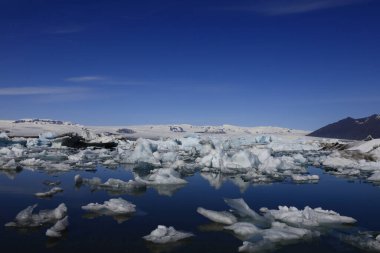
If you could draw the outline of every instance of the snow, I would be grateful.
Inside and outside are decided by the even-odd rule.
[[[177,231],[174,227],[168,227],[161,225],[157,225],[159,226],[148,235],[143,237],[146,240],[154,243],[161,244],[169,243],[174,242],[194,236],[192,233],[186,232]]]
[[[133,213],[137,210],[135,209],[135,205],[121,198],[116,198],[118,199],[111,199],[107,201],[106,202],[105,200],[103,204],[95,203],[91,203],[87,205],[81,207],[83,210],[101,214],[108,215],[124,215]]]

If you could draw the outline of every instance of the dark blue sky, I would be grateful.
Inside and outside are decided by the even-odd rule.
[[[315,129],[325,124],[347,116],[360,117],[380,112],[380,0],[367,0],[182,0],[96,1],[92,0],[0,0],[0,118],[7,119],[34,117],[69,120],[84,124],[150,124],[169,123],[259,125],[272,125],[304,129]]]

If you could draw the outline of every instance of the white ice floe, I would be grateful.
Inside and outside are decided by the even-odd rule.
[[[198,209],[197,207],[197,212],[207,218],[214,222],[229,225],[231,225],[237,222],[237,218],[232,214],[228,212],[224,211],[214,211],[205,209],[201,207],[199,207]]]
[[[255,235],[253,234],[258,234],[262,231],[258,227],[251,223],[247,222],[237,222],[229,226],[223,227],[228,230],[232,230],[237,235],[245,237]]]
[[[82,207],[83,210],[101,214],[108,215],[124,215],[134,213],[136,210],[136,206],[133,204],[121,198],[116,198],[118,199],[111,199],[107,201],[106,202],[105,200],[103,204],[95,203],[91,203]]]
[[[146,139],[141,138],[136,141],[136,145],[131,155],[126,158],[126,162],[129,163],[136,163],[143,162],[158,166],[160,165],[160,161],[156,159],[153,154],[157,149],[157,145]]]
[[[317,175],[292,175],[292,180],[296,182],[310,182],[310,181],[314,182],[319,181],[319,176]]]
[[[30,159],[26,159],[20,162],[21,165],[26,166],[39,166],[43,164],[45,162],[39,159],[33,158],[28,158]]]
[[[175,228],[170,226],[171,227],[167,227],[162,225],[157,225],[159,226],[148,235],[143,237],[145,240],[153,242],[153,243],[162,244],[174,242],[187,238],[194,236],[192,233],[179,231],[175,230]]]
[[[363,234],[343,235],[339,236],[342,241],[347,243],[355,247],[364,251],[373,252],[380,252],[380,235],[379,235],[375,238],[371,235],[367,234]]]
[[[380,235],[378,239],[372,236],[366,237],[361,236],[348,237],[346,233],[339,231],[345,228],[341,225],[356,223],[356,220],[350,217],[340,215],[333,211],[327,211],[320,208],[312,209],[306,206],[304,210],[299,210],[293,207],[280,207],[279,210],[269,210],[266,208],[261,208],[263,215],[257,214],[254,210],[249,207],[243,199],[225,199],[225,202],[232,208],[231,212],[235,214],[235,219],[231,220],[225,218],[225,214],[231,214],[227,212],[219,212],[207,210],[202,210],[201,214],[217,222],[228,224],[224,229],[233,231],[237,238],[243,241],[243,245],[239,248],[239,252],[260,252],[268,250],[273,250],[281,246],[308,240],[318,237],[322,234],[332,233],[344,241],[351,241],[355,240],[360,244],[359,248],[375,250],[380,241]],[[334,231],[335,228],[339,228],[339,230]]]
[[[380,171],[378,171],[374,173],[366,180],[373,182],[380,182]]]
[[[140,182],[149,185],[180,185],[185,184],[188,182],[185,180],[180,178],[180,176],[178,172],[173,169],[169,168],[164,168],[160,169],[156,169],[152,170],[150,174],[147,176],[143,178],[137,177],[134,179],[138,182]]]
[[[83,178],[79,175],[75,175],[74,180],[76,186],[81,186],[82,184],[87,185],[95,189],[100,189],[116,191],[124,192],[124,191],[128,192],[136,190],[143,190],[146,188],[146,184],[142,182],[140,182],[133,180],[125,181],[118,179],[111,178],[107,180],[107,181],[103,183],[100,178],[95,177],[90,179],[84,178]]]
[[[53,187],[52,189],[46,192],[43,192],[35,193],[35,196],[40,198],[44,198],[51,197],[60,192],[63,192],[63,189],[59,187]]]
[[[347,150],[354,151],[358,151],[362,153],[368,153],[374,150],[379,147],[380,147],[380,139],[374,139],[369,141],[363,142],[358,142],[358,144],[353,146]]]
[[[41,226],[47,223],[55,222],[65,217],[67,213],[67,209],[66,205],[62,203],[56,208],[52,210],[40,210],[38,214],[33,214],[33,210],[38,206],[36,205],[30,206],[23,210],[18,213],[13,222],[10,222],[4,225],[6,226],[13,227],[34,227]]]
[[[224,199],[225,203],[240,217],[245,218],[247,218],[256,224],[264,225],[265,226],[269,225],[270,221],[266,218],[260,215],[250,208],[246,202],[242,198],[236,199],[226,199],[228,198]]]
[[[291,225],[305,227],[309,227],[326,226],[344,224],[351,224],[356,222],[356,219],[346,216],[342,216],[338,213],[331,210],[324,210],[321,208],[317,208],[313,209],[307,206],[303,210],[299,210],[295,207],[280,206],[275,210],[270,210],[266,208],[261,208],[260,211],[268,215],[272,216],[275,220],[283,222]]]
[[[267,229],[263,229],[254,234],[259,234],[262,239],[256,242],[244,241],[242,246],[239,247],[239,252],[247,252],[251,253],[256,252],[263,252],[275,250],[278,246],[294,243],[311,239],[311,238],[319,236],[319,232],[314,232],[310,230],[302,228],[292,227],[285,224],[284,223],[274,222],[271,228]]]
[[[69,224],[68,220],[68,216],[67,216],[62,219],[57,221],[53,226],[46,231],[46,236],[54,238],[58,238],[62,236],[62,232],[66,230]]]

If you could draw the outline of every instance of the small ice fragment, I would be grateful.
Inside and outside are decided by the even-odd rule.
[[[299,210],[295,207],[279,206],[279,210],[269,210],[266,208],[260,208],[261,211],[270,215],[276,220],[284,222],[291,225],[309,227],[315,227],[323,225],[328,225],[351,224],[357,222],[354,218],[343,216],[333,211],[328,210],[324,210],[320,208],[313,209],[307,206],[303,210]]]
[[[232,214],[228,212],[224,211],[214,211],[205,209],[201,207],[199,207],[198,209],[197,207],[197,212],[207,218],[214,222],[229,225],[231,225],[237,222],[237,221],[236,217]]]
[[[82,209],[88,211],[101,214],[108,215],[123,215],[132,213],[136,211],[135,207],[137,207],[135,205],[121,198],[116,198],[118,199],[111,199],[107,201],[106,202],[105,200],[103,204],[95,203],[91,203],[85,206],[82,206]]]
[[[66,205],[63,203],[56,208],[52,210],[42,210],[37,214],[33,214],[33,210],[36,208],[37,204],[30,206],[23,210],[18,213],[13,222],[8,222],[10,223],[5,224],[5,226],[17,227],[36,227],[41,226],[47,223],[55,222],[65,217],[67,213],[67,209]]]
[[[63,192],[63,189],[59,187],[53,187],[52,189],[46,192],[43,192],[35,193],[35,196],[41,198],[46,198],[51,197],[56,194],[60,192]]]
[[[62,236],[62,232],[67,229],[68,225],[69,225],[68,220],[68,216],[67,216],[62,219],[57,221],[54,226],[53,226],[46,231],[46,236],[51,237],[58,238]]]
[[[366,180],[370,181],[375,182],[380,182],[380,172],[376,172],[371,175],[373,176],[371,176]]]
[[[317,175],[292,175],[292,180],[296,182],[307,182],[311,181],[312,182],[319,181],[319,176]]]
[[[232,230],[235,234],[242,236],[247,236],[255,234],[260,232],[260,228],[259,230],[254,224],[246,222],[237,222],[232,225],[224,227],[224,228],[228,230]]]
[[[186,232],[177,231],[174,227],[168,227],[161,225],[157,225],[159,226],[148,235],[143,237],[145,240],[150,241],[154,243],[162,244],[179,241],[180,240],[194,236],[192,233]]]

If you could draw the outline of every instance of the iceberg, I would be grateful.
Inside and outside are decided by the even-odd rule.
[[[106,201],[102,204],[95,203],[91,203],[82,207],[83,210],[92,212],[104,215],[111,215],[109,216],[118,215],[124,215],[134,213],[136,210],[135,205],[121,198],[116,198],[118,199],[111,199],[107,201]]]
[[[292,180],[298,183],[309,182],[315,182],[319,181],[319,176],[317,175],[292,175]]]
[[[231,225],[237,222],[237,218],[232,214],[228,212],[224,211],[214,211],[205,209],[201,207],[199,207],[198,209],[197,207],[197,212],[207,218],[214,222],[229,225]]]
[[[118,179],[111,178],[106,181],[107,182],[102,183],[101,179],[96,177],[90,179],[84,178],[83,178],[78,174],[79,175],[75,175],[74,180],[76,186],[79,187],[82,185],[87,185],[91,187],[93,189],[101,189],[114,192],[118,192],[122,193],[126,192],[129,193],[145,191],[146,189],[146,184],[142,182],[138,181],[130,180],[126,182],[122,180]]]
[[[175,230],[175,228],[170,226],[171,227],[167,227],[162,225],[157,225],[159,226],[148,235],[143,237],[146,240],[154,243],[161,244],[170,243],[194,236],[194,234],[187,232],[183,232]]]
[[[181,179],[179,173],[173,169],[169,168],[163,168],[161,169],[155,169],[151,171],[151,173],[147,176],[143,178],[137,177],[134,179],[138,182],[145,183],[143,184],[150,185],[178,185],[187,184],[187,180]]]
[[[368,178],[367,179],[368,181],[375,182],[380,182],[380,171],[374,173]]]
[[[62,219],[57,221],[53,226],[46,231],[46,236],[54,238],[58,238],[62,236],[62,232],[66,230],[69,224],[68,220],[68,216],[67,216]]]
[[[18,213],[13,222],[6,223],[5,226],[10,227],[36,227],[41,226],[47,223],[55,222],[64,218],[67,213],[67,206],[63,203],[56,208],[52,210],[41,210],[38,214],[33,214],[34,209],[37,207],[37,204],[30,206],[23,210]]]
[[[63,192],[63,189],[59,187],[53,187],[52,189],[46,192],[43,192],[35,193],[35,196],[41,198],[47,198],[51,197],[60,192]]]
[[[249,237],[255,234],[257,234],[261,233],[262,230],[257,227],[253,224],[248,222],[237,222],[229,226],[224,227],[225,229],[230,230],[231,230],[236,234],[243,237]]]
[[[321,208],[317,208],[313,209],[307,206],[303,210],[299,210],[295,207],[279,206],[277,210],[270,210],[266,208],[262,208],[259,210],[270,217],[273,217],[276,221],[280,221],[285,223],[291,225],[298,227],[309,227],[330,226],[334,226],[344,224],[352,224],[357,222],[354,218],[346,216],[342,216],[338,213],[330,210],[324,210]]]

